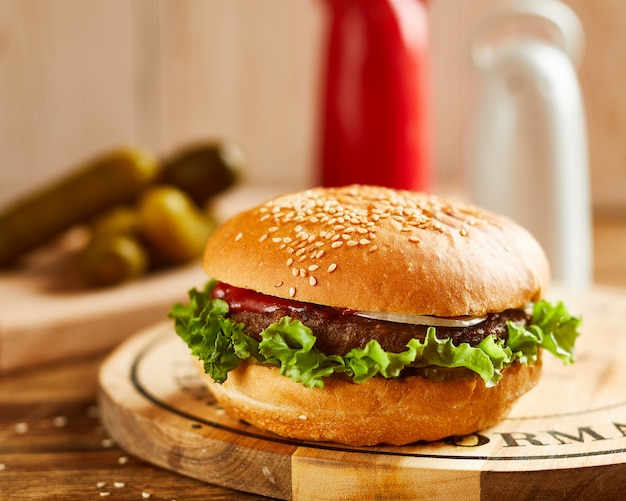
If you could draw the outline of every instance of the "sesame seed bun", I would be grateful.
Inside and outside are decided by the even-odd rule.
[[[209,239],[202,263],[208,276],[236,287],[250,289],[270,296],[354,310],[439,316],[480,315],[522,307],[541,298],[549,283],[549,266],[541,247],[527,231],[507,218],[467,204],[427,195],[378,187],[356,185],[340,188],[320,188],[278,197],[228,220]],[[265,430],[296,439],[332,441],[354,445],[403,444],[471,433],[494,424],[504,417],[516,400],[538,382],[541,362],[527,366],[516,362],[505,370],[499,384],[488,389],[479,376],[436,382],[413,374],[394,379],[374,377],[359,385],[341,378],[327,377],[323,388],[308,388],[281,375],[276,367],[245,362],[230,372],[224,384],[217,384],[208,376],[204,375],[218,402],[232,415]]]
[[[522,306],[541,297],[549,284],[549,267],[544,253],[535,239],[524,229],[509,219],[471,205],[422,194],[368,186],[350,186],[341,188],[320,188],[278,197],[232,218],[218,229],[209,240],[203,259],[204,269],[208,275],[235,286],[282,298],[356,310],[441,316],[479,315]]]

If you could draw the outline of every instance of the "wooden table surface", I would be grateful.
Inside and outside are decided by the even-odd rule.
[[[128,500],[152,499],[185,501],[213,499],[218,500],[248,500],[265,498],[208,484],[161,469],[134,457],[117,446],[107,435],[100,423],[96,403],[97,374],[99,366],[106,354],[43,366],[6,375],[0,379],[0,498],[15,500],[29,499],[82,500],[110,498]],[[626,217],[600,217],[595,220],[595,281],[600,284],[626,287]]]

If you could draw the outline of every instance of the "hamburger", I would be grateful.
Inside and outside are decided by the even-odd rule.
[[[425,194],[371,186],[356,185],[336,188],[320,188],[279,196],[229,219],[208,239],[202,265],[210,280],[204,290],[191,289],[188,304],[176,304],[170,312],[177,333],[187,344],[217,401],[230,415],[278,435],[301,440],[334,442],[358,446],[381,444],[399,445],[469,434],[497,423],[507,414],[517,399],[539,382],[542,352],[548,352],[567,364],[572,363],[580,319],[570,315],[562,303],[552,304],[543,298],[551,279],[546,255],[532,235],[510,219],[469,204]]]

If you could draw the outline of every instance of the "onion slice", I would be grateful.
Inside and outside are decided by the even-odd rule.
[[[425,315],[403,314],[384,312],[357,311],[355,315],[367,318],[398,323],[410,324],[440,327],[458,327],[456,328],[470,327],[479,324],[487,319],[486,315],[481,316],[439,317]]]

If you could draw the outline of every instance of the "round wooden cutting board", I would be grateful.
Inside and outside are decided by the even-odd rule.
[[[402,499],[624,499],[626,487],[626,293],[610,289],[595,289],[584,292],[553,291],[551,296],[563,298],[571,312],[583,315],[583,329],[577,347],[577,364],[565,366],[552,357],[544,356],[544,376],[537,387],[520,399],[509,416],[495,427],[468,436],[452,438],[438,442],[399,447],[386,446],[357,448],[328,443],[309,443],[281,438],[230,418],[215,402],[194,368],[186,347],[175,334],[171,323],[159,324],[129,339],[107,358],[100,371],[100,403],[103,422],[111,436],[130,453],[162,467],[212,483],[244,491],[284,499],[311,500]]]

